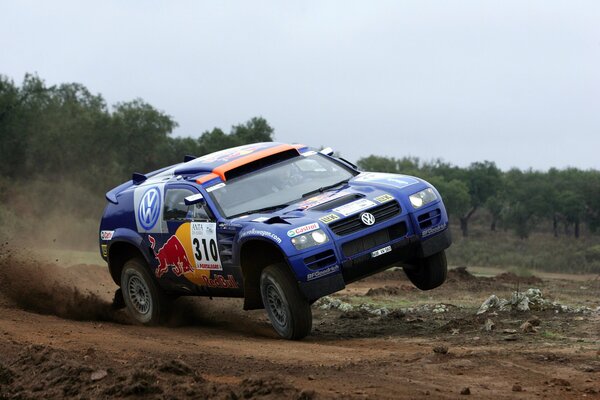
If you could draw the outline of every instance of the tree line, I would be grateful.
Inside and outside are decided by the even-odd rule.
[[[274,130],[264,118],[257,117],[235,126],[228,133],[219,128],[204,132],[197,138],[171,136],[178,124],[171,116],[140,99],[108,106],[101,95],[91,93],[85,86],[75,83],[48,85],[36,75],[26,75],[20,86],[6,76],[0,76],[0,203],[4,202],[5,189],[15,182],[43,181],[49,184],[56,183],[56,190],[48,195],[62,205],[60,185],[65,182],[88,191],[102,204],[104,192],[129,178],[134,171],[147,172],[182,161],[185,154],[200,155],[243,144],[273,140]],[[424,178],[436,186],[442,195],[452,218],[459,224],[463,236],[467,237],[474,216],[486,219],[492,231],[498,229],[512,230],[523,239],[536,229],[550,229],[556,236],[567,233],[579,238],[584,225],[593,234],[600,226],[600,172],[594,170],[552,169],[546,172],[514,169],[502,171],[491,161],[476,162],[464,169],[439,160],[427,162],[412,157],[397,158],[372,155],[360,159],[357,164],[364,170],[414,175]]]
[[[53,181],[63,180],[75,183],[96,193],[102,193],[126,180],[135,171],[144,173],[182,161],[185,154],[199,155],[252,142],[271,141],[273,137],[273,130],[264,118],[254,118],[243,124],[233,126],[229,134],[218,128],[204,132],[197,138],[170,136],[177,124],[172,117],[140,99],[119,103],[109,108],[101,95],[93,94],[83,85],[74,83],[49,86],[36,75],[26,75],[20,86],[5,76],[0,75],[0,165],[0,176],[18,180],[37,178]]]

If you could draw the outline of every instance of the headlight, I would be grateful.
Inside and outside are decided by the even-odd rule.
[[[295,237],[291,239],[292,243],[297,250],[300,250],[308,248],[328,242],[328,237],[324,231],[320,229],[301,235]]]
[[[417,209],[425,205],[434,201],[438,198],[436,194],[432,188],[429,188],[409,196],[409,199],[414,208]]]

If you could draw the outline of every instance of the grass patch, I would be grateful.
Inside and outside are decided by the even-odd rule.
[[[552,272],[577,273],[600,273],[600,237],[591,235],[577,239],[566,236],[560,236],[556,239],[552,234],[534,233],[527,239],[520,239],[510,232],[492,232],[483,228],[472,230],[469,238],[461,238],[460,230],[453,228],[454,243],[447,251],[448,260],[451,265],[462,266],[480,266],[510,268],[515,274],[525,277],[529,276],[537,270]]]
[[[526,278],[529,277],[533,276],[532,272],[527,268],[525,267],[519,266],[509,267],[508,271],[520,277]]]
[[[558,340],[562,339],[562,336],[554,332],[548,331],[546,330],[540,333],[540,335],[545,339],[552,340]]]

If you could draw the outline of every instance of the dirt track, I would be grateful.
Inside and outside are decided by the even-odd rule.
[[[467,389],[474,398],[600,398],[600,311],[600,282],[579,277],[525,281],[510,275],[494,278],[477,278],[463,270],[454,271],[445,287],[426,293],[413,290],[400,271],[388,272],[352,285],[334,298],[353,304],[365,303],[403,309],[381,317],[360,311],[323,310],[314,305],[314,334],[299,343],[277,339],[263,312],[241,312],[241,301],[225,299],[178,299],[171,326],[151,328],[130,325],[125,313],[109,309],[114,286],[104,266],[82,265],[66,268],[3,256],[0,273],[0,398],[35,398],[50,397],[109,398],[145,395],[161,398],[459,398]],[[506,298],[518,285],[541,288],[546,296],[573,306],[587,306],[592,312],[566,312],[544,311],[487,313],[476,317],[477,307],[492,293]],[[535,332],[524,333],[518,328],[527,320],[533,321]],[[491,331],[483,329],[489,318],[495,325]],[[442,304],[445,311],[432,312]],[[79,321],[88,317],[94,321]]]

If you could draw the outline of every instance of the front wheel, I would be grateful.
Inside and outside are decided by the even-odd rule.
[[[134,258],[125,262],[121,275],[121,287],[123,299],[129,314],[139,323],[146,325],[157,325],[165,321],[169,311],[170,299],[160,288],[149,272],[145,262],[140,259]]]
[[[260,285],[262,299],[269,318],[273,327],[280,336],[286,339],[297,340],[301,339],[308,335],[312,328],[312,314],[309,302],[301,293],[297,283],[287,268],[285,264],[280,263],[266,267],[261,274]]]
[[[404,268],[405,273],[412,283],[418,288],[422,290],[430,290],[438,287],[445,282],[447,275],[447,262],[445,254],[443,250],[428,257],[416,260],[416,263],[408,268]]]

